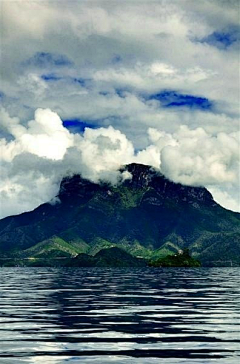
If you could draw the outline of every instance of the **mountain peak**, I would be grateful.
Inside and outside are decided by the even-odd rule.
[[[85,252],[97,245],[102,247],[116,246],[138,256],[144,257],[156,254],[167,254],[186,248],[190,249],[194,256],[205,261],[216,261],[226,256],[240,264],[240,260],[235,257],[240,252],[239,241],[240,228],[239,223],[239,214],[226,210],[214,202],[212,196],[205,188],[186,186],[173,182],[164,177],[160,172],[149,166],[133,163],[120,168],[121,172],[128,171],[132,177],[115,186],[105,183],[94,183],[83,178],[79,175],[65,177],[62,181],[58,196],[60,203],[54,204],[45,203],[33,211],[17,216],[6,218],[0,222],[0,252],[23,254],[29,248],[39,243],[49,241],[55,236],[55,249],[58,243],[65,249],[74,249],[78,252]]]
[[[208,189],[202,187],[184,186],[178,183],[175,183],[166,178],[160,171],[148,165],[144,165],[136,163],[131,163],[120,168],[120,172],[128,171],[131,175],[131,177],[118,184],[134,189],[153,189],[161,198],[174,199],[177,201],[185,201],[192,203],[199,201],[209,203],[213,205],[215,204],[211,194],[206,190]],[[75,199],[77,198],[89,200],[97,191],[104,191],[109,188],[109,184],[99,181],[99,183],[95,183],[81,177],[81,175],[74,175],[63,178],[58,196],[61,201],[67,198]]]
[[[93,195],[97,191],[100,189],[100,185],[83,178],[78,174],[76,174],[76,175],[64,177],[61,182],[60,187],[59,193],[57,197],[62,201],[67,198],[86,198]]]
[[[125,166],[120,169],[121,172],[126,171],[130,173],[131,174],[131,178],[127,180],[123,181],[125,185],[130,185],[133,187],[137,188],[141,188],[149,186],[151,181],[154,176],[160,175],[160,172],[159,172],[152,167],[151,166],[134,163]]]
[[[120,170],[123,171],[127,171],[132,174],[132,178],[124,181],[124,185],[134,188],[152,188],[165,198],[173,198],[179,200],[191,202],[198,201],[207,202],[212,205],[216,204],[213,199],[212,195],[210,193],[207,189],[203,187],[185,186],[179,183],[175,183],[166,178],[160,171],[148,165],[145,165],[134,163],[127,165]]]

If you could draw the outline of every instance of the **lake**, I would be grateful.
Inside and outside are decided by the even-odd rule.
[[[42,363],[46,364],[69,363],[92,363],[96,364],[121,363],[147,364],[154,363],[208,363],[212,362],[223,363],[238,363],[240,359],[240,268],[165,268],[111,269],[89,268],[17,268],[0,268],[0,364]]]

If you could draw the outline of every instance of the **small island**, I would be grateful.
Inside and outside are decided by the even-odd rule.
[[[171,255],[166,255],[168,256],[161,258],[156,259],[158,260],[152,260],[147,264],[151,267],[201,267],[201,264],[199,260],[193,258],[190,254],[189,249],[183,249],[185,250],[180,250],[177,254]]]
[[[158,257],[154,259],[150,259],[134,256],[123,249],[115,246],[101,249],[95,254],[91,254],[81,253],[74,256],[66,252],[54,249],[46,250],[41,245],[40,247],[41,251],[36,250],[35,253],[30,256],[18,256],[6,258],[0,258],[0,266],[11,267],[11,266],[36,267],[108,267],[123,268],[148,267],[201,267],[201,262],[191,257],[188,249],[178,251],[178,253],[162,257]],[[52,244],[52,248],[54,248],[54,244]],[[31,250],[31,254],[35,251]]]

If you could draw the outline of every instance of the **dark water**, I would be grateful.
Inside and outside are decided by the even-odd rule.
[[[113,269],[27,268],[0,268],[0,363],[39,363],[43,364],[62,363],[145,363],[238,363],[240,359],[240,268],[158,269]]]

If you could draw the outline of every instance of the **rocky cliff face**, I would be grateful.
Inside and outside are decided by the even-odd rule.
[[[148,187],[153,189],[160,195],[164,198],[177,199],[177,201],[186,201],[189,203],[198,202],[196,201],[204,202],[208,203],[213,206],[216,204],[213,199],[211,194],[204,188],[184,186],[170,181],[161,174],[149,166],[141,165],[133,163],[125,167],[125,171],[126,170],[132,174],[132,178],[124,182],[124,184],[133,188],[141,188]]]
[[[59,203],[54,205],[44,204],[31,212],[7,218],[0,221],[0,252],[7,254],[18,253],[30,248],[36,244],[46,241],[49,250],[52,235],[59,238],[62,244],[74,244],[75,248],[86,251],[96,251],[95,246],[118,246],[135,255],[147,257],[157,253],[164,255],[188,247],[193,254],[204,262],[212,262],[220,259],[224,260],[227,255],[240,264],[240,221],[239,214],[226,210],[214,202],[210,193],[204,188],[184,186],[170,181],[149,166],[131,164],[121,169],[131,173],[131,177],[115,187],[103,182],[97,185],[78,176],[64,178],[61,184],[58,196]],[[69,252],[73,248],[68,246]]]
[[[177,201],[185,201],[189,203],[205,202],[212,206],[217,205],[213,199],[211,194],[204,188],[184,186],[170,181],[157,171],[149,166],[133,163],[121,169],[122,172],[126,171],[130,173],[131,178],[125,180],[121,185],[133,189],[139,190],[144,189],[151,189],[158,193],[158,197],[165,199],[174,199]],[[96,193],[100,191],[106,191],[108,189],[109,185],[103,182],[99,184],[96,184],[84,179],[79,174],[72,177],[67,177],[62,180],[58,197],[63,201],[69,198],[89,199]]]

